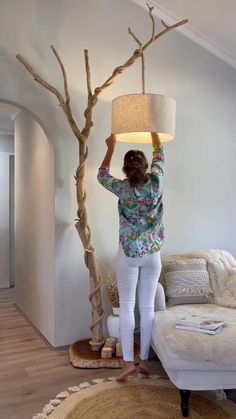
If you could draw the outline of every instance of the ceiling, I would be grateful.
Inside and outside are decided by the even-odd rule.
[[[184,34],[225,61],[236,69],[236,27],[235,23],[236,9],[236,0],[151,0],[148,4],[155,6],[156,13],[160,18],[164,19],[166,23],[172,24],[187,17],[190,22],[186,25],[182,26],[179,30]],[[141,0],[132,0],[136,3],[146,7],[146,3]]]

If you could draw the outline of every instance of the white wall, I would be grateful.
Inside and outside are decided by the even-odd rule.
[[[10,156],[14,151],[14,137],[11,135],[6,135],[0,134],[0,204],[0,272],[0,288],[8,288],[12,283],[12,274],[10,262],[10,255],[12,260],[13,252],[13,247],[12,245],[14,236],[14,232],[10,228],[10,178],[12,181],[12,170],[10,164]]]
[[[16,266],[15,291],[15,301],[17,305],[40,331],[51,343],[55,345],[55,292],[54,269],[54,162],[52,149],[47,137],[38,123],[34,120],[29,112],[23,111],[15,118],[15,251]]]
[[[9,154],[13,154],[14,152],[14,136],[12,135],[8,135],[0,134],[0,152],[5,152]],[[0,127],[1,129],[1,124]]]
[[[1,202],[0,209],[0,288],[8,288],[10,285],[9,260],[9,154],[0,152],[0,204]]]
[[[54,144],[56,163],[56,232],[55,285],[54,289],[56,293],[55,340],[56,345],[63,345],[89,336],[90,308],[87,300],[89,292],[88,277],[83,260],[83,251],[74,226],[76,215],[76,204],[74,180],[73,176],[78,162],[78,145],[69,129],[55,98],[36,84],[16,61],[15,54],[21,52],[41,74],[59,88],[63,85],[59,68],[49,48],[52,43],[56,46],[67,68],[73,107],[80,125],[83,120],[83,112],[86,102],[86,86],[83,57],[83,48],[89,49],[93,87],[102,84],[116,66],[125,62],[136,46],[127,33],[129,25],[142,40],[150,34],[149,19],[145,11],[127,0],[87,0],[52,0],[45,2],[38,0],[11,0],[11,8],[7,0],[2,0],[0,7],[0,39],[5,39],[1,51],[0,68],[1,78],[0,97],[20,103],[32,110],[42,121]],[[165,209],[166,242],[163,251],[167,253],[203,248],[214,247],[227,249],[236,256],[235,224],[236,197],[234,193],[236,130],[235,110],[236,104],[236,71],[177,32],[164,37],[146,53],[146,77],[147,91],[173,96],[177,101],[177,124],[176,141],[166,146]],[[89,142],[90,151],[87,184],[90,223],[103,275],[114,260],[118,238],[118,221],[115,198],[96,183],[96,172],[105,152],[104,139],[110,132],[111,101],[115,96],[133,92],[141,92],[140,63],[137,63],[116,80],[115,84],[102,94],[94,112],[94,125]],[[129,146],[119,143],[113,165],[113,174],[121,176],[122,159]],[[150,159],[150,146],[141,147]],[[107,297],[103,304],[108,307]]]
[[[14,171],[15,167],[15,161],[14,154],[10,154],[12,155],[9,155],[9,241],[10,239],[9,248],[9,263],[10,287],[14,286],[15,282],[15,175]]]

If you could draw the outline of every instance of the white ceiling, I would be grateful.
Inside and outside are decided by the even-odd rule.
[[[236,14],[236,0],[151,0],[148,4],[155,6],[155,11],[158,16],[170,24],[174,23],[185,18],[189,20],[188,24],[183,26],[178,30],[219,57],[235,68],[236,68],[236,26],[235,22]],[[136,3],[142,6],[147,6],[143,0],[132,0]]]

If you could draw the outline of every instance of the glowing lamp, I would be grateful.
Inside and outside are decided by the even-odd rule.
[[[168,142],[174,139],[175,135],[175,119],[176,101],[169,97],[157,94],[151,94],[143,93],[141,94],[129,94],[115,98],[112,102],[112,133],[116,135],[117,141],[131,143],[151,143],[151,132],[157,132],[162,142]]]

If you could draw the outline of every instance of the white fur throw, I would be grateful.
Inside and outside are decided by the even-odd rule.
[[[207,263],[207,268],[209,275],[210,283],[213,294],[213,303],[228,307],[236,308],[236,261],[232,255],[226,251],[209,249],[211,250],[201,250],[190,253],[183,254],[174,256],[163,256],[162,259],[163,266],[170,263],[176,259],[183,258],[196,258],[205,259]]]
[[[180,359],[203,362],[212,362],[224,366],[236,366],[236,310],[231,308],[222,307],[215,304],[189,304],[187,305],[174,306],[164,311],[156,311],[152,338],[155,346],[158,347],[159,342],[162,341],[166,351],[172,359]],[[207,335],[202,333],[182,330],[175,328],[176,321],[187,314],[196,314],[219,319],[226,320],[228,324],[216,335]]]

